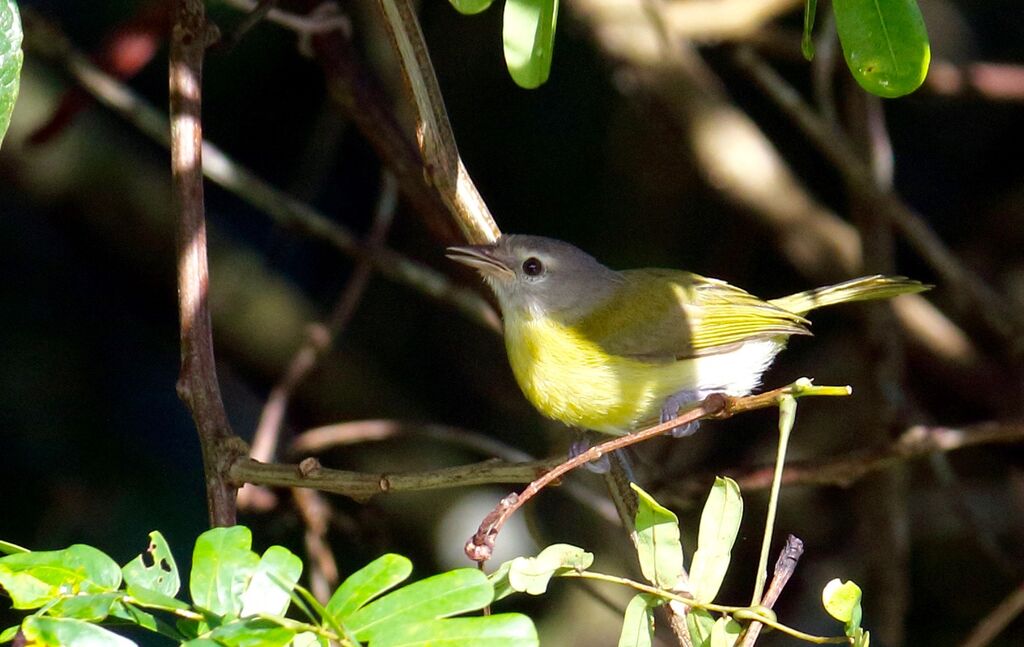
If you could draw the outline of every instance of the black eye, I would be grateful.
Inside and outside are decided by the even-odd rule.
[[[522,268],[524,273],[529,276],[538,276],[544,271],[544,267],[540,260],[535,257],[530,257],[523,262]]]

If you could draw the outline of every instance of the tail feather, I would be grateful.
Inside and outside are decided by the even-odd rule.
[[[916,293],[930,289],[932,286],[900,276],[873,275],[855,279],[834,285],[819,288],[798,293],[770,301],[771,304],[793,313],[802,315],[816,308],[847,302],[890,298],[898,295]]]

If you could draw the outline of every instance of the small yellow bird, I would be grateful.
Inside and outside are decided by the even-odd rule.
[[[525,396],[542,414],[571,426],[617,435],[675,417],[679,409],[718,391],[735,397],[750,394],[760,383],[761,377],[792,335],[810,335],[806,313],[818,307],[859,300],[879,299],[926,290],[930,287],[904,277],[868,276],[766,302],[725,282],[678,270],[660,269],[611,270],[573,245],[554,239],[523,235],[505,235],[493,244],[448,248],[448,257],[477,269],[496,295],[503,316],[506,347],[513,373]],[[676,429],[677,436],[694,431],[697,425]]]

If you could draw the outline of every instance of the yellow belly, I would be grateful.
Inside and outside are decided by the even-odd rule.
[[[522,319],[506,322],[506,347],[516,380],[527,398],[542,414],[569,425],[614,434],[626,433],[646,422],[656,421],[665,397],[695,385],[694,360],[655,364],[609,355],[594,342],[575,333],[571,329],[550,320]]]

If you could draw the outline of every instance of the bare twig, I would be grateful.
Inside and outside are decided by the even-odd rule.
[[[301,35],[312,35],[325,33],[350,28],[349,20],[336,11],[331,12],[325,16],[325,12],[314,10],[310,16],[304,16],[282,10],[271,6],[265,15],[267,20],[280,26],[291,30]],[[254,13],[263,4],[274,4],[261,0],[225,0],[226,3],[244,11]],[[326,2],[323,4],[336,8],[336,2]]]
[[[202,66],[205,49],[216,33],[206,24],[203,0],[175,0],[170,55],[170,128],[172,173],[175,203],[178,213],[178,283],[182,360],[177,392],[191,411],[198,431],[203,455],[208,505],[211,523],[215,526],[234,525],[236,516],[235,499],[236,489],[226,470],[245,446],[231,431],[220,393],[214,357],[208,298],[209,279],[207,261],[202,165],[201,98]]]
[[[1004,63],[976,62],[964,65],[958,65],[946,60],[933,60],[923,88],[940,95],[953,96],[975,96],[992,101],[1024,101],[1024,66]]]
[[[306,552],[309,557],[309,575],[310,587],[314,595],[322,604],[326,604],[339,580],[339,571],[327,538],[332,511],[329,503],[324,496],[313,490],[294,487],[291,491],[297,508],[306,528],[304,535]]]
[[[856,191],[865,202],[869,202],[898,229],[903,236],[944,280],[944,284],[953,289],[960,298],[961,308],[967,314],[980,313],[987,325],[1007,342],[1012,351],[1021,352],[1020,332],[1024,327],[1002,298],[979,277],[962,263],[928,225],[926,220],[889,191],[877,188],[871,169],[857,154],[845,136],[820,118],[788,83],[749,47],[739,47],[736,58],[740,66],[807,136],[843,176],[852,191]]]
[[[364,257],[358,262],[348,283],[325,324],[311,325],[306,342],[299,348],[282,376],[271,390],[261,413],[253,439],[250,455],[255,461],[268,462],[274,458],[290,398],[293,392],[301,385],[341,334],[351,319],[365,291],[373,270],[369,257]],[[397,205],[397,192],[394,177],[385,170],[382,174],[380,194],[372,225],[365,242],[366,248],[372,252],[378,251],[383,244]],[[244,509],[253,502],[257,486],[245,485],[239,493],[238,504]]]
[[[497,483],[527,483],[561,463],[562,459],[549,459],[520,463],[510,463],[494,460],[433,470],[392,474],[357,472],[324,468],[314,459],[307,459],[299,464],[266,464],[253,461],[246,456],[240,458],[231,466],[230,475],[233,482],[283,487],[311,488],[348,497],[358,501],[367,501],[377,495],[390,493],[433,490]]]
[[[500,234],[498,227],[468,173],[458,152],[441,94],[416,15],[409,0],[377,0],[387,25],[392,43],[401,65],[401,70],[413,98],[417,117],[417,138],[427,173],[468,241],[475,244],[493,242]]]
[[[1020,443],[1024,438],[1024,421],[1010,422],[988,422],[957,428],[918,425],[908,429],[895,442],[879,448],[851,453],[845,456],[822,461],[797,461],[788,463],[782,481],[783,485],[805,485],[849,487],[867,476],[900,463],[937,453],[946,453],[980,445]],[[740,472],[725,472],[747,492],[767,489],[771,484],[773,469],[768,465]],[[706,484],[714,475],[704,474],[674,482],[668,495],[675,494],[682,501],[697,500],[706,493]]]
[[[1013,591],[979,622],[961,645],[961,647],[984,647],[989,644],[1016,618],[1024,612],[1024,582]]]
[[[450,304],[469,319],[495,331],[500,331],[500,320],[490,305],[475,292],[452,284],[445,275],[385,247],[371,251],[346,227],[264,181],[209,142],[203,142],[202,151],[205,176],[266,214],[280,226],[297,230],[323,241],[347,255],[357,259],[368,258],[382,275],[437,300]],[[47,43],[29,37],[25,44],[32,52],[44,56],[62,66],[72,78],[102,104],[113,110],[147,136],[163,145],[169,145],[169,125],[166,117],[122,82],[99,69],[82,54],[73,48],[52,25],[42,23],[38,16],[32,19],[35,29],[29,33],[46,37]],[[393,171],[398,166],[407,178],[412,177],[422,187],[422,165],[414,151],[407,151],[406,157],[395,156],[387,158]],[[408,179],[402,188],[406,197],[419,196],[411,201],[421,209],[430,192],[417,192],[406,187],[415,185]],[[375,115],[372,109],[353,114],[357,121]],[[435,196],[440,209],[447,212]]]
[[[618,437],[595,446],[582,453],[571,458],[532,482],[521,493],[509,495],[491,512],[465,546],[465,550],[470,559],[482,563],[490,558],[497,535],[503,525],[512,514],[544,488],[570,471],[613,452],[646,441],[687,423],[706,418],[724,419],[748,411],[778,405],[779,397],[785,394],[800,395],[807,392],[799,381],[793,385],[782,387],[760,394],[743,397],[734,397],[719,393],[712,394],[703,400],[695,407],[666,422],[623,436]],[[807,381],[807,388],[814,388],[819,395],[849,395],[851,391],[846,387],[810,387]]]
[[[803,541],[792,535],[788,535],[785,545],[779,556],[775,565],[772,578],[760,602],[760,606],[772,609],[792,575],[804,551]],[[742,640],[738,643],[739,647],[752,647],[756,641],[764,625],[757,621],[752,621],[743,632]]]

